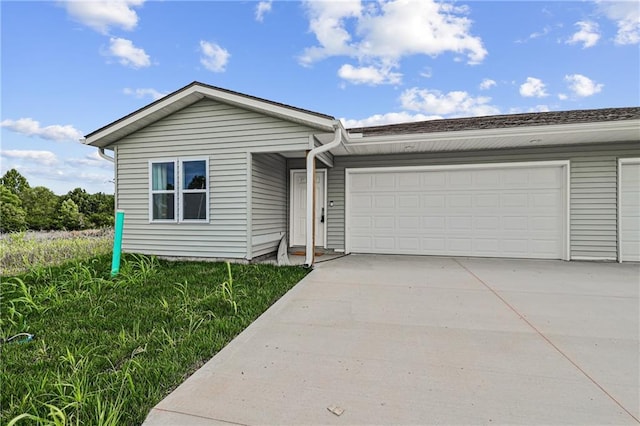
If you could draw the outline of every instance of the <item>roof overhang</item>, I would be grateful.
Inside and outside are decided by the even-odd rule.
[[[364,136],[357,134],[349,134],[344,144],[332,151],[334,155],[367,155],[449,151],[462,151],[547,146],[598,143],[607,143],[640,141],[640,119],[614,121],[549,125],[525,126],[509,128],[452,131],[378,136]]]
[[[229,91],[195,82],[106,126],[95,131],[86,136],[83,142],[88,145],[104,148],[126,136],[205,98],[210,99],[256,112],[294,122],[325,132],[332,132],[337,121],[331,117],[272,102],[235,92]]]

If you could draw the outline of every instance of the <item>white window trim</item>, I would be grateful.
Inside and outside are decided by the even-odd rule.
[[[148,200],[149,218],[149,223],[179,223],[200,224],[209,223],[210,203],[210,180],[209,157],[172,157],[170,158],[156,158],[148,160],[148,190],[149,196]],[[186,193],[202,193],[204,190],[184,190],[183,187],[184,182],[183,163],[192,161],[205,161],[206,179],[205,197],[206,207],[205,212],[206,216],[205,219],[183,219],[184,212],[182,195]],[[174,163],[174,170],[175,188],[173,191],[165,190],[153,190],[153,178],[152,165],[156,163]],[[153,195],[163,193],[173,193],[174,195],[174,219],[153,219]]]
[[[148,191],[149,195],[148,202],[149,223],[176,223],[178,220],[177,210],[178,196],[178,169],[177,160],[174,158],[166,158],[162,159],[153,159],[148,161]],[[174,190],[153,190],[153,165],[159,163],[174,163]],[[174,194],[174,219],[153,219],[153,194],[172,193]]]
[[[184,223],[209,223],[209,214],[210,206],[209,201],[210,185],[210,181],[209,177],[210,173],[209,166],[209,162],[208,158],[198,157],[178,157],[179,173],[179,186],[180,184],[178,202],[179,222]],[[183,189],[184,184],[183,180],[184,180],[183,166],[184,162],[190,162],[193,161],[205,161],[206,181],[206,186],[204,190],[200,189],[195,190],[191,189]],[[183,194],[194,193],[202,193],[205,192],[205,201],[206,205],[205,212],[205,219],[184,219],[183,216],[184,212],[183,205]]]

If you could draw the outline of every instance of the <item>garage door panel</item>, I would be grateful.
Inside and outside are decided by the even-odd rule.
[[[471,193],[467,194],[463,194],[451,195],[446,195],[446,203],[447,207],[460,208],[458,207],[468,208],[473,206],[473,198]]]
[[[481,189],[494,189],[500,187],[501,179],[501,175],[499,171],[487,169],[488,170],[479,170],[473,172],[473,184],[474,188]]]
[[[499,217],[494,216],[488,217],[484,217],[480,216],[474,218],[474,228],[477,230],[483,230],[494,231],[500,229],[500,221]]]
[[[473,171],[459,171],[456,173],[446,173],[449,188],[467,188],[472,187],[473,179]]]
[[[392,174],[378,174],[374,176],[373,181],[376,189],[383,190],[387,189],[388,190],[394,190],[396,186],[395,181],[396,176]]]
[[[472,229],[472,216],[462,216],[458,217],[454,216],[449,216],[446,221],[447,231],[468,231]]]
[[[402,230],[408,230],[410,233],[417,229],[420,229],[420,216],[405,216],[398,218],[397,227]]]
[[[474,195],[474,205],[479,208],[494,208],[500,206],[500,196],[497,194],[485,194],[481,195]]]
[[[420,200],[419,196],[415,195],[398,195],[398,206],[402,209],[417,209],[420,204]]]
[[[421,188],[427,188],[442,189],[446,188],[447,184],[446,180],[446,176],[440,173],[436,172],[427,172],[420,174],[421,180]]]
[[[422,225],[421,230],[427,230],[440,231],[445,228],[446,218],[443,216],[422,216]]]
[[[351,200],[353,207],[355,210],[366,209],[370,209],[372,206],[372,198],[374,198],[370,195],[366,195],[354,194],[354,195]]]
[[[502,207],[507,207],[507,208],[511,207],[522,208],[528,206],[528,194],[521,194],[512,193],[508,194],[504,194],[501,198],[501,203]]]
[[[480,256],[563,258],[564,205],[563,184],[564,174],[560,165],[543,167],[433,170],[353,173],[349,175],[348,188],[349,216],[348,220],[349,250],[353,252]]]

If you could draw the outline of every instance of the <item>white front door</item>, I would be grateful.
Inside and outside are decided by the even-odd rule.
[[[306,242],[306,170],[291,170],[291,198],[290,203],[291,207],[290,224],[290,246],[304,246]],[[325,202],[326,174],[325,170],[316,170],[316,196],[315,203],[316,207],[315,222],[315,245],[325,247],[325,229],[326,215]]]

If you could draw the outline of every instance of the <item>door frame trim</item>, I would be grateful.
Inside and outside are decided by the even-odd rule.
[[[622,257],[623,253],[622,252],[622,218],[621,211],[623,203],[622,196],[622,166],[625,164],[636,164],[640,163],[640,157],[637,158],[633,157],[626,158],[618,158],[617,165],[617,231],[617,259],[618,263],[623,263]]]
[[[289,178],[289,247],[293,247],[293,223],[294,205],[293,201],[294,195],[294,174],[298,173],[302,173],[306,174],[306,169],[290,169]],[[327,179],[328,173],[326,168],[316,168],[316,174],[323,173],[324,192],[323,195],[325,214],[325,218],[323,234],[323,239],[324,243],[322,246],[316,245],[318,247],[327,248],[328,210],[327,205]]]
[[[351,253],[349,230],[350,207],[349,203],[351,183],[351,175],[361,173],[417,171],[428,171],[469,169],[508,168],[537,167],[544,167],[555,166],[563,168],[563,188],[562,192],[564,199],[563,207],[562,260],[571,260],[570,249],[571,245],[570,230],[570,194],[571,190],[570,181],[570,160],[551,160],[546,161],[507,162],[501,163],[472,163],[416,166],[373,167],[365,168],[345,168],[345,214],[344,218],[345,222],[344,234],[345,252],[347,254]]]

